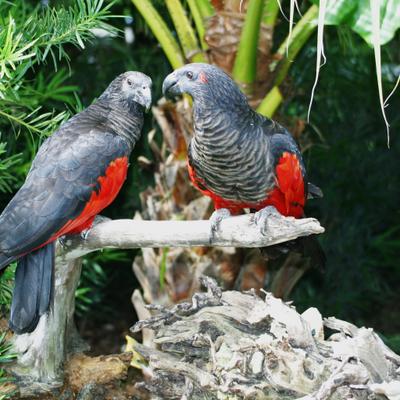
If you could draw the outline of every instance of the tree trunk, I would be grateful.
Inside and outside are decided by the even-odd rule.
[[[28,334],[14,335],[13,339],[14,349],[18,356],[16,364],[12,367],[12,372],[16,376],[21,396],[30,396],[52,390],[63,385],[64,376],[63,365],[67,352],[82,350],[82,342],[78,335],[74,322],[75,296],[75,291],[78,284],[81,271],[81,259],[70,261],[61,261],[57,259],[55,271],[55,287],[53,303],[50,311],[41,317],[35,331]]]

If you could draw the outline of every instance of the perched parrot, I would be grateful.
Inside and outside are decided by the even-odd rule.
[[[284,216],[303,217],[307,197],[320,197],[322,193],[319,188],[307,182],[305,167],[299,148],[290,133],[282,126],[270,119],[255,112],[249,105],[247,99],[232,79],[220,69],[209,64],[193,63],[177,69],[165,78],[163,85],[163,92],[166,97],[172,98],[187,92],[193,99],[194,135],[188,149],[188,168],[191,181],[204,195],[211,197],[216,209],[211,217],[212,231],[216,231],[221,220],[232,214],[238,214],[247,208],[256,211],[256,220],[263,231],[273,206]],[[312,239],[317,248],[316,252],[322,261],[324,257],[316,240]]]
[[[0,217],[0,270],[18,259],[9,326],[17,333],[33,332],[41,315],[48,311],[52,297],[54,274],[54,252],[55,240],[64,235],[82,232],[90,228],[96,215],[114,200],[126,178],[130,154],[140,136],[144,118],[142,113],[151,106],[151,78],[139,72],[126,72],[114,79],[98,100],[84,110],[67,121],[42,144],[34,160],[25,182],[4,210]]]

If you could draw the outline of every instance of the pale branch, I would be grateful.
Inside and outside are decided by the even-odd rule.
[[[20,395],[27,397],[51,390],[62,385],[64,377],[63,365],[68,356],[75,351],[81,349],[73,321],[74,307],[74,293],[80,277],[80,257],[88,253],[105,248],[179,247],[197,246],[264,247],[288,241],[304,236],[322,233],[324,230],[316,219],[308,218],[304,219],[284,218],[272,206],[266,225],[262,227],[256,224],[253,213],[224,219],[220,224],[220,229],[212,235],[210,222],[206,220],[178,221],[110,220],[101,217],[97,218],[93,227],[83,235],[66,236],[58,245],[56,251],[55,287],[53,303],[49,312],[41,316],[38,326],[32,333],[14,336],[14,346],[19,357],[12,369],[20,388]],[[179,311],[190,314],[203,306],[201,295],[191,309]],[[142,317],[149,316],[143,312]]]
[[[291,217],[284,217],[272,208],[265,232],[261,234],[261,230],[254,220],[254,214],[249,214],[227,218],[221,221],[219,231],[212,235],[209,220],[174,221],[114,220],[100,221],[89,231],[85,240],[79,235],[69,236],[57,250],[57,257],[66,260],[72,260],[94,251],[104,248],[136,248],[151,247],[155,248],[164,247],[218,246],[223,247],[265,247],[292,240],[304,236],[323,233],[324,229],[315,218],[296,219]]]

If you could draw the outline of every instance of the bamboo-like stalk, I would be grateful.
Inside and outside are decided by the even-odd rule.
[[[250,0],[249,3],[245,20],[242,30],[239,46],[232,73],[234,79],[239,83],[247,85],[251,85],[255,81],[256,77],[257,52],[260,27],[261,23],[264,4],[264,0]]]
[[[261,114],[270,118],[271,118],[283,100],[283,97],[278,86],[274,86],[267,94],[259,105],[257,109],[257,111]]]
[[[208,46],[204,39],[206,31],[205,20],[215,14],[215,10],[209,0],[188,0],[188,4],[197,30],[200,41],[201,46],[203,50],[207,50]]]
[[[286,53],[287,45],[289,38],[288,36],[281,45],[276,53],[278,61],[270,64],[271,73],[276,70],[278,71],[274,81],[274,85],[280,85],[286,76],[291,65],[294,59],[317,27],[318,6],[312,5],[295,26],[292,32],[288,49],[287,56]]]
[[[175,69],[183,66],[185,62],[179,45],[168,28],[164,20],[153,6],[150,0],[131,0],[134,5],[138,10],[148,25],[160,44],[172,67]]]
[[[298,22],[293,30],[291,34],[290,43],[287,56],[286,53],[288,37],[285,40],[280,46],[276,54],[279,61],[274,62],[270,64],[270,68],[271,72],[277,71],[273,84],[273,88],[268,92],[256,110],[266,116],[271,117],[279,106],[283,99],[283,98],[279,90],[279,86],[287,76],[290,67],[294,59],[305,44],[311,35],[315,30],[317,26],[318,6],[314,5],[313,4]]]
[[[264,15],[263,19],[263,23],[268,26],[273,27],[275,24],[279,10],[279,5],[278,0],[265,0],[265,2],[263,14]]]
[[[215,14],[215,10],[213,6],[210,1],[211,0],[196,0],[196,5],[197,3],[198,8],[203,19],[210,17]]]
[[[188,5],[196,27],[202,50],[207,50],[208,46],[204,39],[205,33],[205,29],[204,20],[197,2],[196,0],[188,0]]]
[[[204,54],[198,44],[195,33],[182,5],[179,0],[167,0],[165,2],[176,30],[178,36],[186,59],[192,62],[207,62],[206,58]]]

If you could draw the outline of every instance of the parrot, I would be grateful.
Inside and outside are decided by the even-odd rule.
[[[85,238],[97,214],[114,201],[126,178],[129,163],[128,158],[140,136],[144,120],[144,111],[151,107],[151,78],[141,72],[129,71],[118,75],[94,103],[65,122],[49,137],[41,145],[33,161],[25,181],[0,215],[0,272],[12,262],[17,261],[9,324],[10,328],[17,334],[33,332],[41,316],[49,310],[53,296],[54,282],[55,242],[66,235],[79,233]]]
[[[190,180],[199,191],[212,199],[215,210],[211,216],[211,234],[216,232],[222,219],[239,214],[248,209],[255,212],[255,221],[264,235],[271,212],[278,212],[282,215],[298,218],[304,217],[304,207],[308,197],[322,197],[322,191],[316,186],[307,182],[307,174],[300,150],[292,135],[280,124],[258,113],[251,108],[246,97],[229,75],[214,65],[202,63],[191,63],[173,71],[164,80],[162,89],[165,97],[171,99],[187,93],[193,100],[193,114],[194,134],[188,146],[188,169]],[[302,247],[315,251],[318,258],[317,262],[323,266],[325,257],[315,237],[309,237],[313,245],[303,242]],[[283,253],[289,251],[288,247],[281,247]],[[271,250],[270,254],[276,254],[276,249]]]

